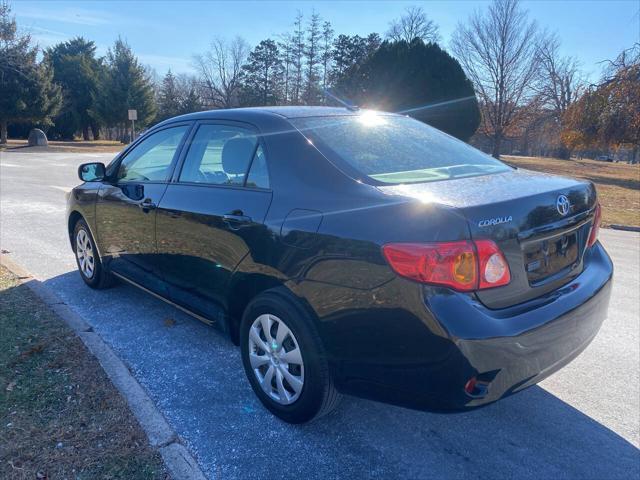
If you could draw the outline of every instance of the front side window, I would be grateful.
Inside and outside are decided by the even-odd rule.
[[[186,125],[164,129],[149,136],[131,150],[119,165],[116,177],[118,181],[165,181],[177,150],[189,126]]]
[[[248,168],[255,153],[258,141],[256,135],[248,129],[226,125],[212,125],[206,124],[200,126],[190,145],[179,179],[182,182],[188,182],[223,185],[244,185]]]
[[[327,156],[346,163],[364,179],[372,179],[374,183],[393,184],[427,182],[504,172],[511,170],[508,166],[461,141],[457,140],[426,124],[404,116],[382,114],[371,111],[364,111],[360,114],[345,116],[297,118],[291,120],[295,127]]]

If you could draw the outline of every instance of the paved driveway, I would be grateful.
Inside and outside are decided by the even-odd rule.
[[[143,293],[125,284],[100,293],[86,288],[78,276],[66,236],[64,212],[64,192],[77,183],[76,166],[83,161],[108,160],[112,155],[96,154],[10,153],[0,153],[0,244],[14,259],[59,294],[73,309],[80,313],[123,359],[212,478],[496,478],[636,478],[640,475],[639,426],[640,405],[639,374],[640,235],[606,230],[600,235],[615,263],[616,277],[609,317],[593,344],[573,363],[539,385],[479,411],[453,415],[423,413],[347,397],[337,412],[308,426],[291,426],[274,419],[261,407],[245,379],[237,349],[216,331]],[[167,317],[176,320],[174,327],[165,325]]]

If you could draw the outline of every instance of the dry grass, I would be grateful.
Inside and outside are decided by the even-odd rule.
[[[19,285],[16,278],[0,266],[0,404],[0,478],[13,479],[95,479],[167,479],[160,456],[148,446],[146,436],[128,409],[126,403],[109,380],[95,358],[89,354],[82,343],[64,323],[24,285]]]
[[[16,152],[68,152],[72,153],[91,152],[96,152],[117,153],[125,147],[121,142],[105,140],[93,141],[48,141],[49,147],[28,147],[27,140],[10,139],[6,145],[0,145],[0,151],[5,150]]]
[[[588,160],[565,160],[549,158],[535,157],[503,156],[504,160],[516,166],[532,170],[584,179],[594,182],[603,210],[603,227],[615,224],[640,227],[640,165],[634,165]]]

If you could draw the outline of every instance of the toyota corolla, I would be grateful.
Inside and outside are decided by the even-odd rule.
[[[271,412],[288,422],[299,423],[317,418],[333,409],[343,393],[414,408],[438,411],[464,411],[485,405],[533,385],[572,361],[591,342],[606,317],[613,269],[609,257],[598,240],[600,210],[594,186],[588,182],[516,169],[410,117],[363,110],[320,107],[276,107],[199,112],[161,122],[119,154],[108,166],[95,162],[79,166],[82,183],[70,193],[68,208],[68,233],[82,279],[92,288],[104,288],[117,278],[143,289],[226,333],[240,348],[245,373],[256,395]]]

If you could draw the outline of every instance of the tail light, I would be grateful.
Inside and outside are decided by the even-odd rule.
[[[601,208],[600,203],[596,204],[593,222],[590,234],[588,241],[588,247],[593,246],[597,240],[600,228],[601,220]]]
[[[466,241],[427,243],[393,243],[382,246],[383,254],[393,270],[399,275],[421,283],[446,286],[459,291],[472,291],[505,285],[510,282],[510,274],[508,265],[501,251],[493,241],[487,240],[478,240],[474,242]]]

